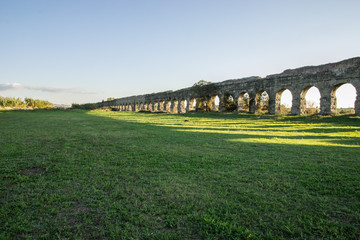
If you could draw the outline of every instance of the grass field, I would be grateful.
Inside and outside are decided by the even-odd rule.
[[[360,118],[352,116],[319,117],[277,116],[215,113],[190,113],[183,116],[171,114],[92,111],[0,111],[0,239],[335,239],[360,239]]]

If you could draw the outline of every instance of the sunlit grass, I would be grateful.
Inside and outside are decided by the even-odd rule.
[[[327,146],[348,147],[352,147],[359,148],[360,146],[359,144],[344,144],[334,143],[333,144],[332,139],[300,139],[280,138],[276,137],[268,138],[264,138],[258,137],[260,138],[249,138],[231,139],[228,141],[233,142],[244,142],[253,143],[274,144],[282,144],[303,145],[308,145],[315,146],[313,145],[322,146]]]
[[[0,111],[0,239],[357,239],[360,235],[360,163],[359,159],[360,143],[360,118],[355,116],[281,116],[209,113],[170,114],[93,111]]]
[[[279,122],[279,117],[275,116],[264,118],[256,119],[256,121],[249,121],[248,115],[246,118],[237,117],[237,119],[227,118],[230,115],[218,115],[224,119],[214,119],[210,113],[208,118],[204,117],[198,118],[193,114],[184,115],[182,116],[170,114],[137,114],[135,119],[133,113],[122,113],[119,115],[103,112],[103,115],[111,118],[124,120],[131,122],[150,124],[156,126],[166,127],[171,128],[171,131],[178,131],[200,133],[209,133],[229,135],[237,135],[248,136],[245,138],[233,139],[229,139],[230,142],[250,142],[263,143],[286,144],[308,145],[331,146],[354,147],[360,147],[360,126],[335,126],[331,123],[318,123],[315,121],[307,123],[300,123],[296,121],[291,121],[292,117],[283,116],[282,119],[287,119],[289,122]],[[355,141],[357,144],[349,144],[334,143],[335,140],[340,138],[345,141]],[[322,117],[325,119],[330,117]],[[89,113],[94,115],[94,112]]]

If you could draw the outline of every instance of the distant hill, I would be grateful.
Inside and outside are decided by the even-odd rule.
[[[54,107],[71,107],[71,105],[61,104],[54,104]]]

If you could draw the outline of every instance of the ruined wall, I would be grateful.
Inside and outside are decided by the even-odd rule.
[[[138,111],[142,110],[153,111],[164,111],[178,113],[182,113],[195,110],[199,107],[194,103],[205,97],[212,100],[217,95],[220,100],[220,112],[224,97],[230,95],[237,105],[236,110],[243,111],[243,105],[244,94],[247,93],[249,97],[248,108],[250,113],[256,112],[258,108],[260,94],[266,91],[269,97],[269,114],[280,114],[280,101],[281,93],[287,88],[293,95],[291,114],[305,114],[305,95],[308,89],[313,86],[317,87],[321,93],[320,106],[320,114],[331,114],[336,112],[336,100],[335,93],[337,88],[346,83],[352,84],[355,87],[357,94],[360,88],[360,57],[340,61],[339,62],[316,66],[310,66],[289,70],[285,70],[283,73],[270,75],[264,78],[258,77],[251,77],[239,79],[228,80],[196,88],[191,87],[174,91],[170,91],[120,98],[106,102],[98,103],[100,107],[110,106],[121,111]],[[355,113],[360,115],[360,96],[358,93],[355,102]]]

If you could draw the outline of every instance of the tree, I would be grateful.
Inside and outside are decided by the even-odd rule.
[[[192,91],[194,91],[195,95],[198,95],[203,96],[197,99],[197,110],[203,111],[207,112],[212,110],[214,107],[212,101],[212,97],[206,94],[213,85],[213,83],[208,81],[202,80],[200,80],[191,87]]]
[[[33,108],[52,108],[53,106],[53,104],[48,101],[44,100],[35,99],[29,98],[25,98],[26,106],[26,107]]]
[[[222,104],[221,108],[225,111],[229,112],[233,112],[235,109],[236,111],[237,105],[234,99],[230,94],[226,93],[223,98]]]
[[[34,108],[35,108],[35,100],[31,98],[25,98],[25,100],[27,107]]]
[[[199,81],[192,86],[193,88],[196,87],[200,87],[213,84],[213,83],[208,81],[202,80]]]
[[[257,111],[260,112],[265,113],[269,111],[269,97],[267,93],[265,92],[267,91],[263,91],[260,95],[258,99]]]
[[[291,108],[283,104],[281,104],[280,107],[280,113],[283,114],[290,114],[291,112]]]
[[[21,98],[9,97],[1,97],[0,95],[0,107],[4,107],[17,108],[24,108],[25,106],[25,102],[20,99]]]
[[[320,111],[321,110],[317,107],[315,102],[311,101],[306,101],[306,107],[305,114],[311,115],[314,114],[318,114]]]
[[[116,99],[112,97],[109,97],[109,99],[108,97],[106,101],[112,101]]]

